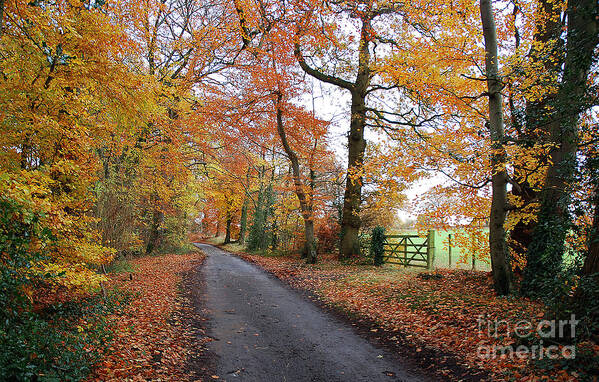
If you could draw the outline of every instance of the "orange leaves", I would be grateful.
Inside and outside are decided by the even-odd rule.
[[[200,352],[201,348],[197,342],[195,330],[187,319],[191,313],[189,303],[178,294],[178,286],[182,279],[182,273],[198,266],[204,257],[196,253],[184,255],[168,255],[156,257],[145,257],[132,261],[136,268],[133,279],[129,280],[129,273],[123,273],[115,276],[109,283],[113,286],[133,294],[133,299],[123,314],[112,317],[116,326],[114,343],[105,359],[93,376],[93,380],[102,381],[138,380],[157,379],[172,381],[177,381],[189,378],[184,366],[192,353]]]

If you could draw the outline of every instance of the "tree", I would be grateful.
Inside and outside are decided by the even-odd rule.
[[[506,217],[507,201],[507,173],[505,159],[506,154],[503,145],[505,138],[503,116],[503,104],[501,92],[502,84],[499,76],[497,38],[491,0],[480,0],[480,9],[485,45],[485,61],[487,84],[489,96],[489,128],[491,132],[492,148],[491,158],[492,174],[491,180],[492,190],[492,197],[490,217],[490,253],[495,289],[500,296],[509,294],[511,287],[511,269],[509,264],[505,230],[504,226]]]
[[[291,163],[295,192],[299,201],[302,215],[305,227],[305,243],[302,257],[306,257],[308,263],[312,264],[316,263],[316,244],[314,236],[314,223],[312,213],[312,207],[309,205],[300,176],[300,172],[299,161],[297,155],[288,142],[283,122],[283,115],[282,95],[280,92],[276,94],[275,106],[276,110],[277,130],[284,149]]]
[[[578,124],[580,113],[589,107],[588,94],[588,74],[596,58],[594,54],[599,41],[599,22],[598,18],[599,6],[596,1],[578,0],[568,2],[566,13],[567,18],[566,49],[562,76],[554,103],[551,107],[551,118],[548,126],[550,141],[552,145],[549,158],[550,164],[542,189],[539,195],[540,205],[537,221],[527,255],[527,263],[521,290],[526,294],[536,294],[540,293],[546,280],[554,279],[561,267],[562,259],[565,252],[565,241],[567,233],[571,226],[569,187],[573,184],[575,171],[577,166],[577,154],[579,137]]]
[[[16,1],[3,3],[2,39],[0,43],[0,104],[3,110],[0,122],[3,133],[0,139],[0,173],[3,180],[2,193],[10,195],[17,200],[32,194],[36,205],[33,211],[43,217],[39,226],[55,239],[46,245],[41,242],[34,245],[44,245],[48,256],[33,267],[37,270],[39,285],[50,283],[60,287],[85,289],[96,286],[104,279],[94,269],[112,260],[114,250],[101,244],[92,216],[94,179],[99,164],[95,152],[111,134],[127,134],[129,129],[120,127],[117,121],[126,119],[136,113],[145,114],[147,110],[135,102],[146,95],[142,87],[152,88],[151,84],[131,71],[122,61],[129,51],[108,41],[130,41],[101,4],[59,2],[47,3]]]
[[[306,187],[299,159],[305,159],[310,165],[310,184],[312,184],[315,175],[313,165],[314,152],[318,146],[318,133],[308,125],[312,125],[313,116],[309,116],[300,108],[292,106],[289,100],[302,93],[301,85],[296,72],[292,66],[293,60],[291,47],[284,42],[291,32],[286,24],[281,22],[279,16],[285,17],[285,9],[273,4],[261,2],[256,17],[256,28],[252,29],[252,19],[248,19],[248,13],[238,1],[235,5],[241,33],[242,49],[248,51],[248,60],[254,63],[251,69],[243,68],[249,74],[248,78],[251,89],[247,89],[243,94],[255,110],[260,108],[264,99],[272,99],[274,110],[273,116],[276,134],[290,163],[295,195],[299,203],[300,211],[304,224],[304,244],[302,252],[308,263],[316,263],[316,243],[314,235],[313,196],[313,188]],[[309,133],[304,137],[295,136],[293,144],[288,137],[288,124]],[[300,155],[310,150],[313,152],[308,155]],[[316,144],[311,145],[313,139]],[[262,128],[268,128],[267,124]]]
[[[526,58],[517,61],[507,70],[512,73],[504,79],[510,89],[509,98],[509,110],[511,126],[514,131],[518,153],[514,155],[512,162],[514,168],[511,181],[512,187],[510,198],[512,208],[508,217],[508,226],[510,226],[509,241],[512,251],[512,256],[521,263],[525,263],[526,252],[531,242],[538,208],[538,194],[542,186],[543,176],[549,166],[547,147],[548,126],[551,119],[551,105],[555,100],[559,75],[563,62],[563,44],[560,37],[563,27],[561,19],[562,2],[538,1],[537,7],[528,16],[533,19],[534,30],[532,34],[532,42],[528,51],[521,54]],[[514,48],[515,54],[519,54],[523,31],[517,25],[518,21],[517,17],[522,11],[519,6],[514,5],[514,33],[516,41]]]
[[[340,258],[346,258],[361,254],[358,236],[361,224],[360,215],[360,205],[362,201],[362,170],[366,145],[364,134],[367,123],[367,111],[366,100],[368,93],[372,91],[371,82],[375,72],[372,67],[370,51],[375,34],[372,24],[376,18],[394,11],[393,7],[384,5],[379,7],[370,2],[352,2],[348,3],[335,3],[327,4],[320,8],[310,8],[303,12],[301,23],[297,29],[294,53],[299,64],[305,72],[316,79],[336,86],[351,93],[350,124],[348,135],[348,163],[341,228]],[[308,34],[308,30],[327,30],[313,25],[316,12],[324,12],[330,6],[338,6],[337,14],[347,13],[349,17],[358,21],[359,25],[359,40],[357,50],[357,61],[352,69],[355,73],[355,78],[351,81],[343,79],[335,74],[329,74],[325,68],[316,68],[307,62],[305,52],[305,45],[303,37]],[[317,44],[324,46],[323,40],[332,36],[317,36]],[[340,58],[340,62],[346,61]]]
[[[164,242],[167,222],[174,203],[173,196],[179,196],[178,191],[191,177],[190,169],[198,152],[210,150],[207,146],[209,132],[205,124],[195,120],[194,106],[202,96],[212,75],[227,68],[237,52],[236,45],[230,38],[234,36],[231,26],[231,10],[226,5],[202,0],[152,0],[141,3],[123,1],[114,11],[114,17],[128,26],[127,32],[132,38],[136,54],[132,60],[136,70],[145,74],[155,82],[154,95],[146,97],[155,103],[155,113],[147,118],[137,130],[136,143],[141,152],[143,168],[139,175],[142,182],[152,177],[151,187],[144,189],[150,193],[143,196],[144,223],[143,236],[146,254],[154,251]]]

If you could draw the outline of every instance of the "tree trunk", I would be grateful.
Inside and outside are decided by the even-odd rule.
[[[248,202],[247,197],[244,201],[241,211],[240,224],[240,230],[238,242],[241,246],[245,244],[245,238],[247,230],[247,218]]]
[[[568,2],[567,14],[568,24],[566,53],[564,69],[551,124],[551,140],[555,146],[550,155],[551,162],[540,197],[540,207],[537,224],[534,231],[532,241],[527,253],[527,264],[522,285],[522,293],[530,295],[537,294],[545,281],[554,278],[560,270],[565,247],[565,239],[571,224],[569,186],[573,182],[577,164],[578,132],[578,121],[580,113],[589,107],[586,95],[588,74],[593,61],[593,54],[598,42],[599,6],[596,0],[574,0]]]
[[[315,236],[314,231],[314,224],[313,220],[310,220],[307,227],[305,227],[306,235],[306,244],[312,244],[309,248],[305,248],[307,263],[311,264],[315,264],[317,261],[317,248]],[[309,203],[308,207],[310,211],[313,211],[314,196],[314,192],[316,180],[316,173],[312,167],[314,162],[310,161],[310,184]]]
[[[314,238],[314,234],[313,211],[304,191],[301,176],[298,157],[290,145],[287,139],[282,117],[282,94],[278,91],[275,104],[277,119],[277,130],[284,149],[291,163],[295,192],[300,204],[300,208],[305,228],[305,240],[302,257],[306,258],[306,262],[312,264],[316,263],[317,259],[316,252],[316,242]]]
[[[261,250],[267,249],[269,245],[273,243],[273,239],[272,235],[274,234],[273,224],[276,222],[269,222],[269,220],[273,215],[273,207],[275,200],[274,192],[272,184],[272,177],[270,182],[266,188],[264,195],[264,203],[262,213],[261,230],[258,234],[259,236],[259,243],[258,248],[263,249]]]
[[[356,175],[361,173],[363,162],[366,143],[364,137],[365,115],[365,102],[364,97],[356,92],[352,92],[351,120],[350,131],[348,138],[348,172],[346,182],[342,214],[341,233],[342,231],[340,254],[340,258],[347,258],[360,255],[360,249],[358,237],[361,224],[360,214],[360,208],[362,193],[362,176]]]
[[[305,236],[305,241],[303,251],[304,256],[306,259],[306,263],[311,264],[315,264],[317,261],[317,253],[316,242],[314,232],[314,223],[312,219],[308,220],[304,220]]]
[[[163,218],[163,214],[158,207],[154,207],[152,214],[152,223],[150,227],[150,231],[148,236],[148,240],[146,248],[146,254],[150,254],[154,252],[159,245],[160,239],[160,226],[162,222]]]
[[[595,208],[592,226],[589,236],[588,252],[583,265],[582,274],[585,275],[590,275],[599,273],[599,181],[599,176],[597,176],[594,193],[594,198],[593,203]]]
[[[276,250],[278,248],[279,240],[277,232],[278,234],[278,228],[277,219],[276,215],[273,215],[273,220],[271,228],[271,246],[272,250]]]
[[[490,215],[489,239],[492,270],[495,290],[500,296],[509,294],[511,287],[511,272],[508,259],[508,251],[504,224],[506,216],[507,194],[507,175],[505,163],[505,151],[503,143],[505,137],[502,105],[501,84],[498,71],[496,31],[493,12],[490,0],[481,0],[480,8],[485,44],[485,61],[488,91],[489,95],[489,123],[492,145],[491,163],[492,167],[492,199]]]
[[[561,3],[549,0],[540,0],[538,7],[538,19],[535,33],[533,37],[534,43],[528,55],[529,62],[542,63],[545,72],[555,74],[555,78],[559,78],[559,72],[563,62],[563,45],[560,36],[562,32],[561,11]],[[545,95],[539,99],[528,100],[526,104],[524,126],[519,137],[524,148],[532,150],[536,143],[546,142],[549,132],[549,127],[551,120],[551,107],[555,102],[556,95],[552,93]],[[510,244],[513,251],[521,256],[525,257],[532,240],[532,235],[537,222],[533,220],[519,220],[510,232]],[[514,180],[517,184],[512,190],[512,194],[519,197],[522,202],[522,208],[526,208],[538,198],[538,191],[526,180],[531,170],[514,167]],[[539,156],[537,160],[547,162],[546,158]],[[557,85],[557,81],[552,85]]]
[[[257,200],[252,218],[252,223],[250,227],[248,239],[248,249],[253,250],[261,249],[263,235],[265,235],[264,230],[265,232],[265,221],[264,217],[265,211],[264,201],[265,197],[262,184],[260,184],[260,188],[258,192]],[[262,174],[262,171],[259,173]]]
[[[232,221],[232,217],[229,212],[227,215],[226,224],[226,231],[225,235],[224,244],[229,244],[231,241],[231,229]]]
[[[348,137],[348,169],[342,215],[340,258],[347,258],[360,255],[359,232],[361,226],[360,209],[362,194],[362,183],[363,179],[361,175],[363,166],[366,143],[364,136],[364,131],[366,123],[366,106],[365,101],[371,78],[369,63],[370,59],[369,44],[371,29],[370,20],[363,19],[362,24],[357,78],[351,91],[352,97],[350,131]]]

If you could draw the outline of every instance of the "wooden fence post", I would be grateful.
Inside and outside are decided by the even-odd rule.
[[[435,246],[435,230],[430,229],[428,232],[428,236],[427,257],[427,269],[432,270],[434,266],[434,262],[435,258],[434,254]]]
[[[451,240],[452,234],[449,234],[448,237],[448,246],[449,268],[453,267],[452,266],[452,253]]]

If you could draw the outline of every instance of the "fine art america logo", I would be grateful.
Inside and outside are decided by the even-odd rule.
[[[477,319],[479,332],[485,332],[490,337],[498,338],[503,337],[528,338],[538,334],[539,341],[533,345],[512,345],[506,346],[481,344],[478,348],[477,353],[480,358],[486,358],[507,357],[511,359],[517,358],[548,359],[556,359],[560,358],[571,359],[575,359],[575,346],[573,345],[560,347],[555,344],[557,340],[567,338],[573,339],[576,335],[576,326],[579,322],[573,313],[569,320],[543,320],[535,325],[530,321],[522,320],[514,324],[504,320],[491,320],[480,314]]]

